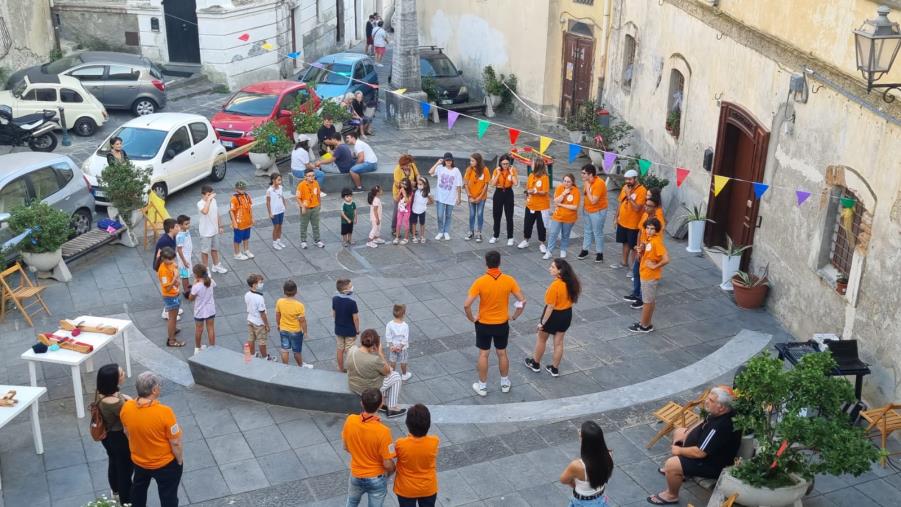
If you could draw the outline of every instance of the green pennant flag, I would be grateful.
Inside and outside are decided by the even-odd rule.
[[[485,134],[490,124],[487,120],[479,120],[478,123],[478,138],[481,139]]]
[[[648,172],[652,164],[652,162],[648,160],[644,159],[639,159],[638,163],[640,170],[640,174],[641,176],[645,176]]]

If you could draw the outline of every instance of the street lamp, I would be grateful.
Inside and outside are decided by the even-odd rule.
[[[874,84],[890,70],[901,46],[901,31],[897,22],[893,22],[888,19],[890,9],[883,5],[877,9],[878,18],[866,20],[859,30],[854,30],[857,66],[867,83],[867,91],[870,92],[874,88],[884,88],[883,101],[892,102],[896,99],[888,93],[893,89],[901,89],[901,83],[892,83]]]

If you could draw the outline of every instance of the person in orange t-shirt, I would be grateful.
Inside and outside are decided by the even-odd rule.
[[[495,187],[492,203],[493,221],[493,235],[489,242],[493,244],[498,240],[500,234],[501,218],[503,214],[506,222],[507,246],[513,246],[514,242],[513,212],[514,208],[514,193],[513,189],[518,183],[518,175],[513,163],[513,159],[507,153],[499,157],[499,166],[494,170],[490,184]]]
[[[307,168],[304,173],[304,178],[298,185],[296,191],[298,205],[301,211],[300,218],[300,229],[301,249],[307,249],[307,229],[312,224],[313,240],[315,245],[321,249],[325,246],[320,237],[320,220],[321,198],[321,190],[319,184],[316,180],[314,170]]]
[[[546,238],[546,227],[549,223],[550,196],[550,183],[545,162],[541,159],[536,159],[533,164],[533,168],[527,179],[526,190],[526,203],[524,212],[523,241],[518,244],[517,248],[522,249],[527,248],[532,234],[533,225],[537,225],[539,249],[542,254],[547,251],[545,244]]]
[[[430,427],[430,413],[427,407],[422,404],[415,404],[407,410],[406,423],[409,435],[398,439],[395,444],[397,459],[394,492],[397,496],[399,507],[434,507],[438,493],[437,461],[440,441],[437,436],[427,434]]]
[[[669,263],[668,253],[664,245],[661,231],[663,225],[655,218],[650,218],[643,224],[648,237],[641,256],[640,274],[642,299],[643,303],[641,321],[634,324],[627,329],[633,332],[649,333],[654,330],[651,320],[654,312],[659,281],[662,275],[662,267]]]
[[[464,176],[464,183],[467,193],[469,205],[469,231],[464,239],[469,240],[475,238],[476,242],[482,242],[482,229],[484,222],[484,211],[487,195],[489,182],[491,178],[490,172],[484,164],[482,155],[478,153],[473,153],[469,158],[470,165],[466,170]]]
[[[617,219],[616,242],[622,244],[622,262],[610,266],[615,269],[629,266],[629,254],[637,243],[640,226],[639,222],[648,191],[638,180],[638,172],[631,169],[624,174],[625,180],[624,185],[619,194],[619,206]]]
[[[488,361],[490,349],[493,342],[498,359],[498,366],[501,377],[501,392],[508,393],[512,385],[509,379],[509,361],[506,350],[509,336],[509,296],[514,296],[517,300],[512,320],[516,320],[523,311],[526,300],[517,282],[512,276],[502,273],[499,268],[501,259],[500,252],[492,250],[485,253],[487,272],[475,280],[471,286],[464,304],[464,310],[468,319],[475,324],[476,345],[479,350],[477,365],[479,380],[471,386],[479,396],[487,396]],[[474,315],[471,308],[476,299],[480,300],[478,313]]]
[[[564,348],[564,335],[570,326],[572,318],[572,306],[577,302],[581,289],[580,282],[569,263],[565,259],[556,258],[550,263],[549,272],[553,279],[545,294],[545,308],[539,321],[536,341],[532,357],[525,358],[525,365],[534,372],[540,372],[540,362],[543,356],[549,336],[554,336],[552,363],[546,366],[546,371],[553,377],[559,377],[559,366],[563,356]]]
[[[595,263],[601,263],[604,259],[604,227],[606,220],[608,203],[607,196],[607,188],[604,179],[598,176],[596,167],[590,163],[581,168],[583,186],[582,191],[584,199],[583,209],[584,223],[584,232],[582,248],[577,258],[581,260],[588,257],[590,248],[593,242],[596,250]]]
[[[640,273],[641,255],[648,240],[648,236],[646,231],[643,226],[649,218],[655,218],[661,223],[661,229],[665,229],[666,224],[662,208],[660,205],[661,199],[659,190],[653,189],[649,192],[645,202],[644,211],[639,222],[642,228],[635,250],[635,260],[633,264],[632,278],[633,282],[633,289],[631,294],[623,297],[623,300],[631,303],[631,308],[640,310],[643,306],[642,298]]]
[[[254,222],[252,212],[252,200],[250,196],[246,191],[247,185],[244,181],[240,180],[235,183],[235,192],[231,198],[230,205],[230,212],[231,224],[233,228],[234,260],[245,260],[254,258],[254,254],[249,249],[249,241],[251,234],[251,229]],[[243,244],[243,254],[241,250]]]
[[[176,327],[180,305],[179,291],[180,281],[178,274],[178,269],[175,261],[176,257],[175,251],[170,247],[163,247],[160,252],[160,264],[157,271],[164,307],[167,317],[167,346],[172,347],[184,347],[184,342],[177,341],[175,337],[178,331]]]
[[[342,439],[344,448],[351,456],[347,506],[358,506],[364,494],[368,496],[368,505],[382,505],[387,492],[387,479],[397,469],[393,460],[396,455],[390,429],[381,422],[377,412],[382,403],[382,393],[376,388],[366,388],[361,395],[362,413],[352,414],[346,418],[342,431]]]
[[[563,177],[563,184],[556,189],[554,199],[555,209],[551,217],[547,251],[542,259],[550,259],[559,239],[560,245],[560,257],[565,258],[567,254],[566,250],[568,245],[573,226],[577,220],[580,200],[580,191],[575,185],[575,175],[569,173]]]

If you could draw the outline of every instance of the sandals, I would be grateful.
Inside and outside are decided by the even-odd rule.
[[[173,341],[168,341],[167,339],[166,346],[169,347],[176,348],[180,348],[185,346],[185,342]]]
[[[679,504],[679,500],[669,501],[664,499],[659,496],[659,494],[655,494],[647,497],[646,499],[648,503],[656,505],[674,505]]]

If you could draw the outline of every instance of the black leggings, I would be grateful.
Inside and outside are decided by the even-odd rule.
[[[543,220],[542,211],[533,211],[525,207],[524,226],[523,234],[525,240],[529,240],[531,237],[533,224],[537,224],[538,236],[539,241],[543,243],[546,241],[546,227]]]
[[[501,214],[505,215],[507,234],[508,239],[513,237],[513,232],[514,228],[513,223],[514,195],[512,188],[504,189],[496,188],[493,197],[493,217],[494,221],[493,228],[493,237],[498,238],[500,234],[500,226]]]
[[[101,442],[106,451],[109,458],[108,471],[108,479],[111,490],[119,494],[120,504],[131,503],[131,495],[133,464],[131,460],[129,445],[128,440],[123,431],[109,431],[105,439]]]
[[[399,507],[418,507],[429,507],[434,507],[436,503],[437,493],[427,497],[410,498],[397,495],[398,503]]]

